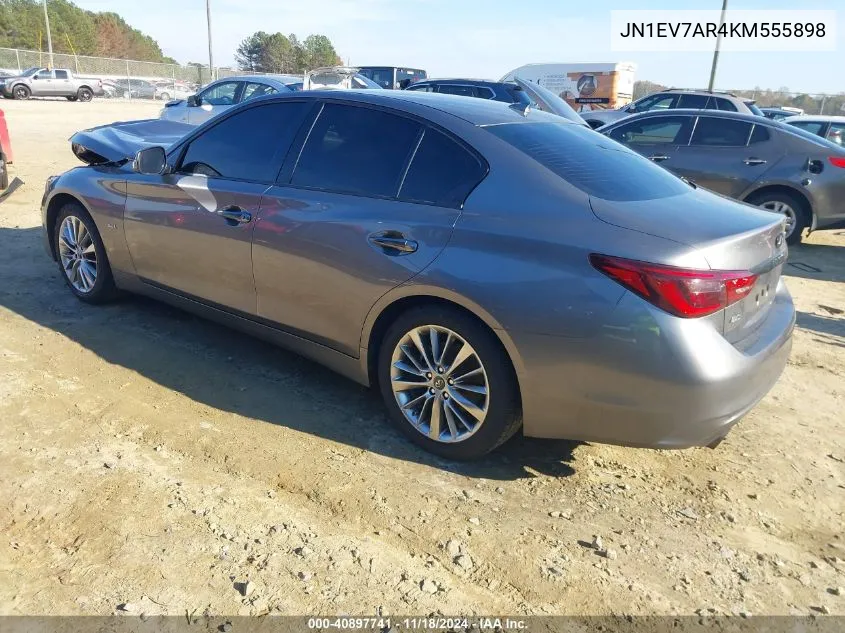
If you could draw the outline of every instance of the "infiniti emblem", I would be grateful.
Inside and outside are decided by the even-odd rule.
[[[778,234],[775,240],[775,245],[776,247],[780,247],[782,246],[784,241],[784,237],[783,234]]]

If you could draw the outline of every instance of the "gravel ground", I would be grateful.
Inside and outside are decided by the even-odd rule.
[[[77,164],[66,139],[76,130],[113,121],[157,116],[158,104],[98,102],[84,104],[61,101],[3,102],[23,186],[0,205],[0,614],[261,614],[408,614],[449,613],[567,614],[658,613],[845,614],[845,414],[845,232],[820,232],[792,251],[786,273],[800,314],[791,361],[778,385],[718,448],[667,452],[516,438],[492,457],[472,465],[443,462],[410,446],[386,420],[377,396],[301,358],[148,300],[130,297],[107,307],[89,307],[72,298],[41,246],[39,205],[45,177]]]

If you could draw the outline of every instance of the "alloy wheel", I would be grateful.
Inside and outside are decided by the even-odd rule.
[[[771,212],[782,214],[786,217],[786,226],[785,237],[789,237],[794,230],[797,219],[796,213],[792,206],[785,202],[776,200],[765,202],[759,206]]]
[[[407,421],[418,431],[432,440],[445,443],[461,442],[476,433],[486,418],[490,400],[489,382],[483,363],[473,347],[457,333],[447,328],[434,325],[424,325],[407,332],[398,342],[393,352],[391,363],[391,388],[401,411]]]
[[[97,260],[95,244],[92,236],[80,218],[71,215],[64,218],[60,227],[58,244],[61,263],[63,271],[73,288],[84,294],[91,292],[97,280]]]

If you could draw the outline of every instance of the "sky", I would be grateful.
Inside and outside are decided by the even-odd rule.
[[[636,62],[636,78],[678,87],[705,87],[710,76],[711,53],[671,53],[614,52],[610,50],[610,11],[640,9],[721,9],[721,0],[531,0],[523,2],[497,0],[211,0],[214,65],[233,65],[237,44],[255,31],[294,33],[302,39],[313,32],[328,35],[346,64],[357,65],[394,65],[426,69],[431,77],[469,77],[497,79],[525,63]],[[773,53],[722,52],[715,84],[717,89],[781,88],[810,93],[837,93],[845,91],[845,75],[842,71],[845,51],[845,0],[730,0],[729,9],[837,9],[837,51]],[[85,10],[117,12],[132,26],[157,39],[164,53],[182,62],[208,62],[205,0],[72,0]]]

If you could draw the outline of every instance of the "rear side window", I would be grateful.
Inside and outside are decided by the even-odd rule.
[[[686,144],[689,134],[688,129],[689,117],[679,116],[661,116],[638,120],[619,127],[610,132],[609,136],[615,140],[624,144]]]
[[[745,121],[702,116],[699,119],[692,136],[691,145],[703,146],[745,146],[749,140],[752,124]]]
[[[306,102],[289,102],[268,104],[241,111],[213,126],[191,142],[181,162],[180,172],[184,173],[258,182],[273,183],[309,106]]]
[[[583,126],[567,123],[520,123],[489,126],[487,130],[526,154],[549,170],[588,195],[608,200],[623,201],[647,200],[679,195],[689,191],[689,186],[668,171],[621,145]]]
[[[471,191],[486,174],[486,167],[470,152],[455,141],[440,132],[427,128],[411,163],[398,196],[403,200],[433,204],[445,207],[460,207]]]
[[[716,100],[717,109],[724,111],[736,112],[737,110],[736,106],[730,101],[726,99],[722,98],[714,98],[715,102]]]
[[[768,129],[764,126],[759,125],[755,125],[750,139],[749,144],[759,143],[768,141],[770,138],[770,133]]]
[[[708,103],[709,97],[704,95],[682,94],[679,99],[678,108],[697,109],[704,109]]]
[[[375,109],[330,103],[325,105],[314,125],[303,148],[291,181],[293,185],[352,194],[380,197],[394,197],[397,193],[402,175],[411,153],[416,145],[421,126],[414,121]]]
[[[823,129],[826,124],[822,122],[790,122],[789,125],[799,128],[816,135],[821,135]]]
[[[440,84],[438,90],[439,93],[463,96],[475,96],[474,90],[472,86],[462,85]]]
[[[434,92],[434,87],[429,84],[421,84],[423,85],[410,86],[406,89],[412,91],[430,92]]]
[[[68,79],[68,72],[64,70],[57,70],[56,69],[55,74],[56,79]]]
[[[488,99],[492,99],[496,96],[495,92],[491,88],[483,86],[474,87],[475,96],[479,98]]]

